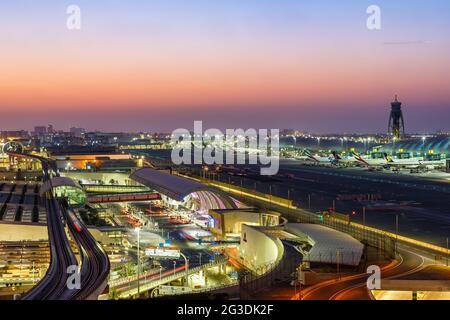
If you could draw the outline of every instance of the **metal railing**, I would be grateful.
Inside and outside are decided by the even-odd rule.
[[[221,257],[213,261],[208,263],[194,268],[190,268],[186,271],[185,269],[177,271],[173,274],[164,276],[160,278],[154,280],[140,285],[139,292],[143,293],[159,286],[160,285],[170,282],[189,275],[197,273],[205,269],[211,268],[225,263],[228,261],[227,257]],[[138,292],[137,286],[135,287],[129,288],[119,291],[119,297],[124,298],[136,295]]]
[[[325,226],[348,234],[368,245],[384,250],[386,255],[391,256],[395,256],[396,244],[400,242],[424,249],[435,254],[439,254],[448,257],[450,256],[450,250],[446,248],[404,236],[391,232],[350,221],[346,219],[340,219],[337,213],[333,218],[333,215],[320,217],[319,215],[307,211],[293,206],[288,200],[268,195],[261,196],[259,192],[255,192],[252,190],[239,187],[222,182],[219,182],[206,179],[196,179],[202,182],[221,188],[221,189],[231,193],[238,198],[243,198],[251,205],[257,206],[262,204],[269,209],[279,211],[288,216],[293,217],[292,221],[296,221],[302,223],[321,224]]]
[[[175,292],[170,294],[164,295],[157,295],[160,296],[177,296],[193,294],[198,294],[212,292],[231,288],[239,285],[239,281],[237,278],[236,280],[232,280],[232,282],[228,284],[216,286],[202,288],[196,289],[195,288],[190,291],[185,291]]]
[[[89,193],[103,193],[112,192],[117,193],[138,192],[146,192],[150,191],[150,189],[144,186],[132,185],[95,185],[83,184],[82,186],[84,191],[88,192]]]
[[[34,284],[40,281],[41,278],[39,277],[33,278],[29,277],[23,278],[6,278],[0,277],[0,284]]]

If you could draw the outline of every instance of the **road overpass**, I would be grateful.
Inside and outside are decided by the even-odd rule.
[[[88,202],[92,204],[103,203],[131,202],[150,201],[161,200],[161,196],[159,193],[147,192],[136,192],[132,193],[99,194],[89,195],[87,198]]]
[[[159,286],[188,276],[213,267],[223,265],[228,261],[227,257],[219,257],[213,261],[194,268],[188,268],[186,271],[186,265],[182,265],[177,267],[174,272],[173,270],[167,270],[163,272],[150,272],[141,274],[140,279],[139,293],[143,293]],[[110,288],[117,291],[119,298],[129,298],[138,294],[137,276],[131,278],[109,281]]]
[[[98,194],[104,194],[127,193],[149,192],[150,190],[149,188],[145,186],[135,185],[108,185],[86,184],[82,184],[82,186],[83,190],[87,193]]]

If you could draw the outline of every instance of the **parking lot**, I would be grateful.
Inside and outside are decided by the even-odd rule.
[[[46,223],[46,216],[45,209],[41,206],[39,194],[39,184],[31,183],[16,183],[0,182],[0,221],[11,222],[38,223]]]

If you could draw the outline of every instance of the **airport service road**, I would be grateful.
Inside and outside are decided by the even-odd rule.
[[[314,286],[305,289],[294,299],[311,300],[370,300],[366,285],[368,274],[360,274],[341,278],[341,280],[334,279],[320,283]],[[399,245],[399,253],[400,257],[399,262],[383,267],[381,273],[382,279],[393,279],[415,274],[428,265],[435,265],[434,260],[427,254],[411,248],[407,246]]]
[[[270,183],[243,178],[243,186],[252,189],[256,186],[258,191],[268,193],[272,185],[272,194],[287,198],[289,188],[291,198],[302,208],[308,208],[308,194],[311,194],[311,210],[316,211],[328,210],[339,194],[381,194],[381,200],[376,203],[355,200],[345,201],[336,201],[336,211],[346,214],[351,214],[354,209],[357,215],[350,218],[355,221],[362,222],[362,207],[368,207],[366,214],[366,224],[395,232],[395,218],[399,215],[399,233],[411,237],[445,247],[446,243],[446,237],[450,237],[450,182],[445,178],[437,177],[431,174],[418,175],[398,174],[391,172],[370,172],[366,169],[360,168],[335,168],[308,166],[301,165],[298,161],[282,160],[278,180]],[[241,177],[230,177],[236,186],[240,184]],[[227,181],[228,177],[223,176],[221,181]]]

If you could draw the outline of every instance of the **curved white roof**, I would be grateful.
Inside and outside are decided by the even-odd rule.
[[[227,208],[237,208],[236,204],[230,196],[221,190],[180,176],[174,175],[164,171],[157,170],[150,168],[143,168],[136,171],[130,175],[130,178],[170,198],[180,202],[184,200],[186,196],[195,193],[208,192],[212,193],[218,197],[225,203]]]
[[[339,264],[355,266],[359,264],[363,251],[364,245],[349,235],[345,233],[317,224],[302,224],[290,223],[286,225],[286,231],[296,235],[308,243],[312,246],[311,250],[304,256],[304,261],[314,262],[329,263],[335,264],[339,260]]]

